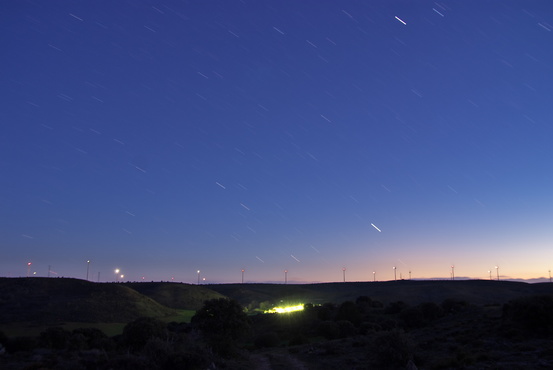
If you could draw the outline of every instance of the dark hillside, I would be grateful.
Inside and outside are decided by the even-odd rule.
[[[172,310],[122,284],[108,283],[99,284],[77,279],[61,278],[0,278],[0,323],[19,322],[53,323],[63,321],[86,322],[127,322],[143,316],[160,317],[176,314]]]
[[[197,310],[201,308],[206,300],[219,298],[223,298],[223,295],[208,288],[202,285],[194,285],[178,283],[160,282],[147,282],[143,283],[125,283],[124,285],[131,288],[144,295],[151,298],[161,304],[168,307],[178,309]]]
[[[385,304],[395,301],[403,301],[411,305],[427,302],[441,303],[445,299],[452,298],[479,305],[490,304],[502,304],[510,300],[521,296],[553,293],[553,283],[530,284],[521,282],[478,280],[441,280],[431,281],[403,280],[401,281],[373,282],[358,282],[287,285],[279,284],[230,284],[210,285],[209,288],[231,298],[235,299],[245,306],[253,302],[270,301],[277,304],[311,303],[317,304],[327,302],[341,303],[347,300],[354,300],[360,296],[368,296]]]

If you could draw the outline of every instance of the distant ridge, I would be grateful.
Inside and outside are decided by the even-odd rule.
[[[140,293],[153,299],[163,305],[172,308],[178,309],[197,310],[201,308],[206,300],[218,298],[224,298],[225,296],[213,290],[209,289],[209,286],[203,285],[194,285],[181,283],[167,282],[143,282],[139,283],[124,283],[124,285],[131,288]]]
[[[403,301],[409,304],[418,304],[424,302],[431,302],[440,303],[444,300],[450,298],[459,299],[476,305],[491,304],[502,304],[520,296],[540,294],[553,294],[553,283],[540,283],[532,284],[521,282],[486,280],[399,280],[397,281],[372,282],[321,283],[311,284],[226,284],[209,285],[209,288],[231,298],[235,299],[243,305],[247,305],[254,301],[268,301],[285,304],[310,303],[323,303],[327,302],[340,303],[347,300],[354,300],[360,296],[368,296],[385,304],[396,301]]]

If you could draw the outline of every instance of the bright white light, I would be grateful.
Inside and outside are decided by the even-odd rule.
[[[274,307],[273,309],[264,311],[264,313],[288,313],[293,312],[300,311],[304,309],[304,305],[303,304],[299,304],[301,305],[282,307]]]
[[[371,222],[371,226],[372,226],[379,232],[381,232],[381,230],[376,226],[372,223]]]

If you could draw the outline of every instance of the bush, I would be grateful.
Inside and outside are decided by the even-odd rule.
[[[206,301],[201,309],[192,317],[191,322],[199,327],[203,331],[209,335],[224,337],[235,340],[242,336],[246,332],[249,327],[249,323],[248,318],[242,306],[234,300],[223,298],[219,298]]]
[[[141,350],[147,342],[152,338],[167,338],[167,332],[165,323],[157,319],[148,317],[141,317],[129,323],[124,327],[122,336],[123,342],[134,350]]]
[[[400,318],[405,328],[416,328],[424,326],[426,323],[422,310],[418,307],[414,307],[412,308],[408,308],[404,310],[400,313]]]
[[[532,335],[549,335],[553,334],[553,296],[549,295],[524,297],[513,300],[504,305],[502,315],[504,322],[516,324],[525,334]]]
[[[362,320],[362,315],[358,306],[354,302],[350,301],[344,301],[339,307],[338,312],[336,316],[336,320],[346,320],[355,325],[359,325]]]
[[[8,342],[8,338],[4,332],[0,331],[0,344],[4,345]]]
[[[209,369],[213,368],[213,360],[209,354],[202,348],[196,348],[193,350],[173,353],[167,360],[164,367],[166,369]]]
[[[399,313],[408,307],[408,306],[405,302],[401,301],[395,301],[397,302],[392,302],[385,308],[384,312],[387,314],[397,314]]]
[[[468,306],[468,303],[465,301],[451,298],[447,298],[449,299],[446,299],[442,302],[441,307],[444,313],[447,314],[464,311]]]
[[[173,352],[172,347],[169,342],[158,337],[151,337],[145,344],[142,349],[141,354],[149,359],[153,363],[158,364],[161,368],[168,361],[171,356]]]
[[[303,333],[299,332],[293,334],[288,344],[292,346],[305,344],[309,342],[309,338]]]
[[[372,301],[370,297],[366,296],[360,296],[356,299],[355,303],[361,313],[367,313],[372,306],[373,301]]]
[[[337,323],[336,322],[327,320],[328,321],[323,321],[318,324],[317,329],[317,333],[322,336],[326,339],[330,340],[339,338],[340,334],[340,329]]]
[[[236,347],[236,340],[240,339],[249,329],[249,320],[242,306],[234,300],[223,298],[219,298],[206,301],[203,306],[192,318],[191,323],[197,326],[202,332],[208,342],[216,353],[227,357],[234,355]]]
[[[37,348],[38,344],[37,340],[32,337],[14,337],[9,340],[5,345],[6,350],[10,353],[22,352],[31,351]]]
[[[319,307],[317,307],[317,315],[319,319],[324,321],[329,320],[333,320],[335,315],[336,308],[334,304],[328,302],[323,304]]]
[[[443,316],[443,312],[442,308],[435,303],[431,302],[424,302],[426,303],[421,303],[419,306],[422,312],[423,316],[425,320],[432,321]]]
[[[254,341],[254,345],[258,348],[275,347],[279,345],[280,343],[280,338],[277,333],[270,331],[271,332],[266,332],[261,334],[256,337]]]
[[[86,344],[86,349],[108,349],[111,345],[110,339],[104,332],[97,328],[77,328],[72,331],[72,338],[76,335],[82,336]]]
[[[350,321],[346,320],[338,320],[337,323],[339,330],[339,334],[341,338],[345,338],[348,337],[353,336],[358,333],[355,327]]]
[[[404,332],[397,330],[393,330],[391,331],[383,332],[375,336],[372,348],[376,357],[376,361],[381,368],[388,368],[405,367],[413,354],[413,346],[411,340]]]
[[[39,344],[41,347],[53,349],[64,349],[68,348],[69,340],[71,336],[71,333],[59,327],[51,327],[40,333],[39,338]]]

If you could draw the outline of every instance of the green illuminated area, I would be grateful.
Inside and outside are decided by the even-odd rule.
[[[304,310],[304,304],[299,304],[299,305],[280,307],[275,307],[269,310],[265,310],[264,313],[281,313],[279,314],[300,311]]]

